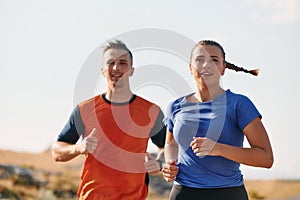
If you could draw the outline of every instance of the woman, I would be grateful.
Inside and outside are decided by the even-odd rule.
[[[215,41],[205,40],[196,44],[192,51],[190,61],[190,71],[196,83],[197,88],[196,92],[180,98],[171,103],[167,109],[165,121],[168,129],[167,131],[165,151],[165,159],[167,163],[162,170],[164,178],[168,181],[175,180],[169,199],[184,200],[202,199],[207,200],[241,200],[248,199],[247,193],[244,187],[242,174],[239,168],[241,164],[252,166],[270,168],[273,163],[273,155],[271,145],[266,131],[261,121],[261,116],[255,106],[246,96],[234,93],[229,90],[224,90],[220,85],[220,79],[224,74],[226,68],[253,74],[258,75],[258,70],[248,70],[236,66],[225,61],[225,53],[221,45]],[[242,147],[245,135],[251,147],[247,148]]]

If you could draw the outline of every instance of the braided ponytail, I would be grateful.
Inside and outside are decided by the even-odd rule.
[[[225,60],[226,68],[233,70],[235,70],[237,72],[241,71],[247,73],[249,73],[255,76],[257,76],[259,72],[259,69],[249,70],[242,68],[244,67],[239,67],[233,64],[226,61]]]
[[[196,44],[192,50],[192,54],[193,54],[194,49],[200,45],[210,45],[218,47],[220,49],[224,59],[225,65],[226,63],[226,68],[233,70],[237,71],[235,72],[239,72],[241,71],[247,73],[249,73],[255,76],[257,76],[259,72],[259,69],[249,70],[246,69],[242,67],[239,67],[233,64],[226,61],[225,56],[225,52],[223,48],[218,42],[211,40],[202,40]],[[192,59],[192,55],[191,56]]]

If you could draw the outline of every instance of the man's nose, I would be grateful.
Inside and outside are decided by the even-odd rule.
[[[113,69],[114,70],[119,70],[119,68],[118,64],[114,64]]]

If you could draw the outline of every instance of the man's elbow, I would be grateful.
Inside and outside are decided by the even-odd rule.
[[[54,161],[57,162],[61,162],[65,161],[62,156],[58,151],[58,147],[57,144],[53,144],[53,145],[51,149],[51,155]]]
[[[60,157],[55,151],[55,150],[52,149],[51,151],[51,155],[54,161],[57,162],[58,162],[62,161]]]

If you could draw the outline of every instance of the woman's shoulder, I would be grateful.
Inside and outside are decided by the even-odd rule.
[[[226,89],[226,96],[228,100],[243,101],[249,101],[250,99],[244,94],[232,92],[232,91],[228,89],[227,91]]]
[[[167,108],[173,110],[179,109],[187,102],[186,98],[190,95],[192,94],[187,94],[189,95],[185,95],[177,98],[169,102],[169,103]]]
[[[227,90],[227,99],[226,97],[227,102],[227,106],[241,109],[249,109],[251,107],[255,107],[254,103],[253,102],[247,95],[239,93],[234,93],[229,90],[228,92]]]
[[[192,94],[188,94],[180,97],[170,102],[170,104],[175,105],[177,105],[182,104],[187,102],[187,97],[188,97],[193,94],[195,93],[190,93]]]

